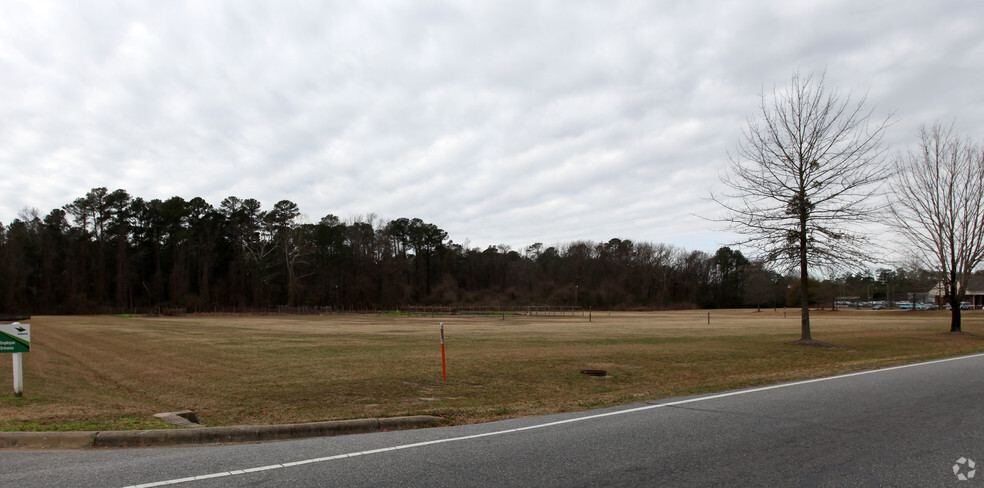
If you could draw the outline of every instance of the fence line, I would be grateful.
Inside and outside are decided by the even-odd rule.
[[[585,307],[575,306],[532,305],[407,305],[391,309],[385,309],[369,306],[342,308],[331,306],[300,306],[270,305],[265,306],[193,308],[177,307],[131,307],[114,309],[111,313],[120,315],[177,316],[188,314],[238,314],[261,315],[325,315],[338,313],[361,314],[377,314],[392,310],[400,313],[426,315],[507,315],[542,316],[566,316],[587,315]]]
[[[534,316],[564,316],[569,315],[573,316],[579,313],[583,315],[585,311],[583,307],[577,306],[519,305],[484,305],[452,306],[448,305],[436,306],[414,306],[401,307],[400,311],[415,314],[442,315],[500,315],[504,314]]]

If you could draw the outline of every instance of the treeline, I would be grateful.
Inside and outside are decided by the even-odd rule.
[[[29,209],[7,225],[0,224],[0,312],[28,312],[36,314],[125,312],[171,307],[194,311],[256,311],[279,305],[331,307],[337,309],[394,309],[409,305],[556,305],[622,309],[701,308],[784,305],[794,280],[770,271],[725,246],[713,255],[662,244],[615,239],[602,243],[580,241],[549,248],[538,242],[518,251],[502,245],[479,249],[456,244],[440,227],[413,217],[384,221],[372,216],[343,221],[332,214],[307,223],[296,204],[284,199],[266,211],[256,199],[225,198],[216,208],[201,198],[141,199],[124,191],[96,188],[73,202],[44,215]],[[865,286],[862,280],[856,280],[851,289]],[[836,294],[837,282],[825,287]],[[849,275],[840,281],[843,292]]]

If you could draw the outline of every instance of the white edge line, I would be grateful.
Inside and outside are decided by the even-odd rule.
[[[193,480],[201,480],[215,478],[227,477],[232,475],[232,472],[221,472],[219,473],[215,473],[195,476]]]
[[[833,376],[803,380],[702,396],[675,401],[644,405],[645,406],[590,415],[557,421],[472,435],[435,440],[335,455],[272,465],[163,481],[126,486],[122,488],[149,488],[184,483],[192,481],[231,476],[240,474],[284,468],[372,454],[408,449],[426,446],[519,432],[619,415],[634,413],[649,410],[772,390],[896,370],[960,360],[984,357],[984,353],[912,363],[877,369],[848,373]]]

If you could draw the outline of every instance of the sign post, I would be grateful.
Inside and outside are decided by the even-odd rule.
[[[13,353],[13,387],[15,396],[20,397],[23,393],[23,368],[22,353]]]
[[[445,350],[444,327],[443,322],[440,323],[441,341],[441,345],[442,367],[442,381],[446,383],[446,373]]]
[[[17,321],[12,324],[0,324],[0,353],[13,353],[13,384],[15,396],[22,397],[23,389],[23,362],[22,353],[30,351],[30,324],[21,324]]]

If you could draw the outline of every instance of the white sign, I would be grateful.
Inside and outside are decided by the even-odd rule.
[[[21,324],[16,322],[12,324],[0,324],[0,353],[14,353],[29,352],[30,348],[30,324]]]

